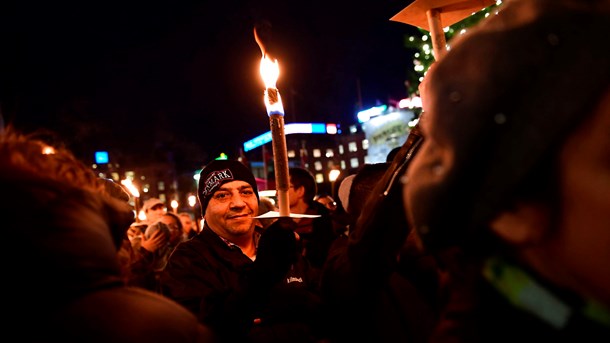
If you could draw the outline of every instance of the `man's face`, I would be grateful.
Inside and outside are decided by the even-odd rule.
[[[146,213],[146,218],[148,222],[153,223],[155,222],[159,219],[166,213],[166,209],[164,205],[162,204],[157,204],[149,209]]]
[[[299,197],[297,192],[298,188],[294,188],[296,187],[291,183],[288,190],[289,204],[289,205],[291,208],[297,205],[299,201],[300,197]]]
[[[229,182],[222,185],[212,196],[208,204],[205,214],[205,220],[212,230],[221,236],[229,240],[249,235],[251,236],[255,226],[256,220],[252,218],[258,214],[258,199],[251,185],[244,181],[237,180]]]

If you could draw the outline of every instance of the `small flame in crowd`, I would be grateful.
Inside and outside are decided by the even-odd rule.
[[[137,197],[141,196],[138,190],[135,186],[130,179],[124,179],[126,180],[121,180],[121,184],[123,184],[132,195],[132,196]]]

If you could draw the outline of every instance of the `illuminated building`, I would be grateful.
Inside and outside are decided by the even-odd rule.
[[[402,146],[417,117],[417,110],[413,109],[415,102],[402,102],[404,108],[397,109],[383,105],[359,112],[357,124],[350,125],[347,130],[342,129],[340,125],[329,123],[290,123],[285,125],[285,133],[288,158],[290,167],[303,167],[311,171],[320,187],[320,191],[329,190],[331,183],[329,172],[334,169],[342,170],[347,175],[356,172],[360,166],[366,163],[376,163],[385,162],[388,154],[393,148]],[[274,189],[273,176],[273,164],[271,140],[271,132],[268,131],[243,143],[243,149],[253,173],[257,178],[269,180],[265,189]]]

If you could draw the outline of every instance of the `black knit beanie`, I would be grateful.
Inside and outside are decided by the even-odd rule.
[[[251,185],[257,197],[259,197],[256,181],[252,173],[245,165],[238,161],[228,160],[214,160],[205,166],[201,172],[198,187],[198,197],[201,207],[202,216],[205,216],[207,206],[213,194],[225,183],[237,180],[245,181]]]

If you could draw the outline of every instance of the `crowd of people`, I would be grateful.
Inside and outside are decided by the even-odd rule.
[[[561,342],[610,340],[610,72],[610,49],[603,43],[610,32],[610,0],[508,0],[498,12],[452,42],[450,51],[432,65],[420,88],[424,112],[402,146],[383,163],[365,165],[342,180],[335,195],[319,194],[313,175],[305,168],[290,167],[290,212],[307,216],[258,219],[259,215],[277,209],[271,201],[260,197],[252,170],[237,160],[214,160],[202,168],[197,191],[204,225],[200,230],[191,213],[170,213],[161,199],[150,199],[143,205],[146,221],[135,218],[129,195],[119,183],[98,177],[66,148],[53,146],[35,134],[24,134],[7,124],[0,133],[0,180],[2,217],[16,227],[6,232],[28,257],[7,261],[8,293],[20,300],[9,302],[9,337],[26,342],[276,342],[334,343],[361,341],[388,342]]]

